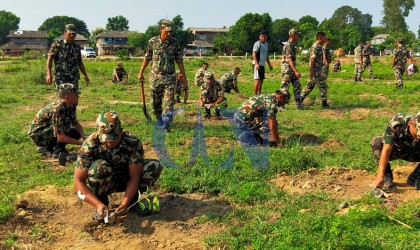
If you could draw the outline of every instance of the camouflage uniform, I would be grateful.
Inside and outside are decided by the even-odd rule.
[[[334,63],[333,67],[333,71],[336,72],[340,71],[341,69],[341,63],[339,62],[335,62],[337,63]]]
[[[354,64],[355,62],[354,71],[354,80],[357,81],[361,81],[361,79],[363,72],[363,65],[361,61],[362,57],[362,47],[358,45],[355,49],[354,52]]]
[[[145,190],[147,186],[152,186],[159,176],[163,168],[158,160],[150,159],[144,159],[144,153],[142,145],[139,139],[125,130],[122,134],[121,141],[117,146],[111,149],[105,147],[100,142],[98,133],[96,132],[90,135],[84,142],[79,151],[76,163],[76,168],[88,170],[88,174],[87,185],[97,197],[111,194],[115,192],[121,192],[125,191],[127,183],[130,179],[129,168],[129,164],[143,165],[139,186],[139,190]]]
[[[54,102],[49,104],[39,111],[35,116],[31,124],[28,132],[28,136],[32,139],[37,146],[42,147],[47,147],[51,151],[58,155],[61,151],[65,151],[65,143],[57,141],[57,134],[55,134],[53,127],[57,125],[57,132],[61,132],[77,140],[81,138],[80,133],[75,129],[72,126],[76,120],[76,115],[74,107],[66,107],[65,103],[60,98]]]
[[[235,86],[237,86],[237,75],[233,72],[227,72],[220,78],[219,82],[222,83],[223,88],[225,93],[230,93],[231,89],[235,89]]]
[[[292,83],[293,85],[293,91],[295,99],[296,105],[300,104],[301,89],[301,85],[300,80],[295,74],[291,67],[290,66],[287,58],[291,58],[295,66],[296,64],[296,49],[297,51],[296,43],[293,43],[289,41],[285,43],[284,43],[282,62],[282,80],[281,87],[279,88],[286,90],[287,92],[289,88],[289,84]]]
[[[121,81],[127,76],[127,72],[126,71],[123,67],[119,68],[120,67],[115,67],[113,71],[113,75],[112,80],[113,83],[117,83],[117,79],[115,75],[116,74],[117,74],[120,81]]]
[[[204,79],[204,75],[206,71],[202,68],[198,69],[198,70],[195,75],[195,84],[197,87],[201,87],[204,83],[205,85]]]
[[[395,62],[393,66],[395,78],[396,78],[396,83],[398,87],[402,87],[403,85],[402,77],[406,69],[406,65],[407,61],[410,57],[409,51],[402,44],[394,49],[393,54],[395,58]]]
[[[165,98],[165,111],[172,111],[174,107],[174,91],[176,79],[175,67],[175,63],[181,63],[183,60],[182,51],[177,40],[172,37],[165,41],[161,40],[160,36],[155,36],[149,40],[145,56],[145,60],[152,61],[152,65],[150,73],[150,77],[152,101],[152,108],[153,112],[157,117],[161,116],[163,111],[162,106],[163,98]]]
[[[367,68],[370,75],[370,78],[373,78],[373,73],[371,61],[371,55],[370,46],[365,46],[362,50],[362,63],[363,61],[362,68],[362,73],[364,72],[366,68]]]
[[[241,130],[236,137],[242,142],[249,143],[252,137],[256,138],[260,144],[263,138],[268,139],[269,130],[267,120],[267,118],[271,118],[276,120],[276,116],[278,109],[278,103],[276,99],[274,93],[269,95],[257,95],[252,97],[248,100],[241,104],[241,105],[237,110],[234,115],[234,120],[237,127]]]
[[[420,114],[415,115],[401,114],[397,114],[390,120],[384,132],[383,136],[378,136],[373,138],[371,144],[373,155],[378,164],[380,158],[382,149],[384,144],[393,144],[393,147],[389,157],[389,161],[396,160],[398,159],[405,160],[411,162],[420,162],[420,142],[413,137],[410,132],[408,128],[408,123],[411,119],[418,120],[414,122],[420,123]],[[385,176],[393,178],[391,167],[389,162],[388,163],[386,169]],[[418,175],[415,179],[420,179],[420,166],[417,167],[410,176],[414,179],[414,175]]]
[[[222,96],[224,96],[224,92],[223,88],[219,82],[215,80],[214,79],[212,73],[211,73],[207,71],[205,75],[207,76],[211,74],[211,76],[213,79],[213,86],[208,86],[207,83],[206,83],[201,86],[201,94],[200,94],[202,101],[203,99],[204,104],[209,104],[214,103]],[[228,106],[227,99],[223,98],[222,102],[215,105],[216,116],[220,116],[220,108],[227,108]],[[210,117],[210,108],[205,107],[206,113],[206,117]]]
[[[176,75],[176,81],[175,88],[176,96],[179,103],[180,101],[180,97],[183,96],[185,101],[188,97],[189,91],[188,84],[186,83],[182,83],[179,79],[178,81],[178,76],[180,73],[181,72],[177,72]]]
[[[54,61],[55,66],[54,71],[54,80],[57,91],[60,84],[67,83],[74,83],[78,88],[78,82],[80,78],[79,65],[82,59],[81,54],[81,48],[78,44],[74,43],[70,44],[65,41],[67,40],[60,40],[53,43],[48,53],[48,56],[52,56]]]
[[[325,82],[325,78],[326,78],[323,71],[322,72],[323,66],[323,46],[318,44],[319,43],[314,43],[311,48],[310,51],[310,58],[314,58],[315,60],[315,71],[314,69],[315,74],[313,78],[308,83],[305,87],[302,93],[302,100],[311,93],[311,92],[317,83],[319,86],[321,98],[322,101],[325,102],[327,101],[327,86]]]
[[[327,78],[329,73],[329,65],[332,61],[332,57],[330,51],[330,47],[328,45],[324,44],[323,47],[323,54],[324,54],[326,59],[328,63],[328,66],[324,63],[322,68],[323,74],[325,78],[325,82]]]

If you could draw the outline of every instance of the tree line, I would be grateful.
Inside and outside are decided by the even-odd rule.
[[[308,15],[301,17],[298,21],[287,18],[277,19],[273,21],[269,14],[247,13],[241,17],[235,24],[231,26],[227,33],[216,36],[213,42],[215,49],[221,52],[226,52],[238,54],[243,54],[252,50],[252,46],[258,37],[258,33],[262,30],[268,31],[271,52],[281,52],[281,42],[288,41],[288,31],[292,28],[298,29],[302,34],[298,45],[304,49],[308,48],[314,43],[316,31],[324,31],[331,40],[332,49],[342,48],[346,51],[354,49],[359,41],[367,41],[378,34],[387,34],[391,36],[383,43],[376,46],[378,50],[390,49],[394,47],[395,39],[399,37],[404,38],[406,45],[416,50],[420,50],[420,41],[413,32],[409,31],[405,19],[415,5],[414,0],[383,0],[383,11],[384,15],[381,21],[381,26],[372,26],[372,15],[368,14],[350,6],[343,6],[338,8],[331,17],[320,22],[315,17]],[[105,28],[97,28],[89,32],[85,22],[74,17],[62,16],[56,16],[46,19],[37,30],[42,31],[47,31],[51,41],[55,38],[63,34],[64,24],[73,23],[76,27],[79,33],[87,38],[91,46],[95,48],[95,37],[103,32],[112,31],[129,31],[129,22],[125,17],[121,16],[110,17]],[[155,24],[148,27],[144,33],[134,31],[129,34],[128,45],[141,50],[145,49],[150,38],[159,34],[161,19]],[[0,10],[0,45],[7,42],[6,36],[9,34],[9,30],[15,30],[19,28],[20,18],[10,12]],[[194,36],[190,31],[185,29],[182,17],[178,15],[172,19],[174,26],[173,36],[179,41],[181,48],[194,41]],[[420,37],[420,26],[417,36]]]

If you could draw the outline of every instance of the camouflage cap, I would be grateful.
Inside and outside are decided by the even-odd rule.
[[[411,119],[413,119],[415,127],[416,127],[416,131],[417,137],[420,137],[420,112],[419,112]]]
[[[69,83],[62,83],[64,84],[60,84],[58,88],[58,94],[61,96],[68,93],[74,93],[78,95],[82,94],[81,93],[75,84]]]
[[[297,35],[301,36],[301,32],[300,32],[296,29],[293,28],[289,30],[289,35],[297,34]]]
[[[275,94],[281,94],[284,99],[285,99],[285,103],[288,104],[289,104],[290,96],[289,92],[287,90],[283,89],[280,89],[276,91]]]
[[[114,111],[104,111],[103,113],[99,114],[99,115],[96,121],[98,138],[99,138],[99,141],[109,141],[116,140],[122,130],[121,125],[121,123],[116,112]]]
[[[213,78],[214,77],[213,72],[209,71],[206,71],[204,75],[204,78],[209,79]]]
[[[69,33],[76,33],[76,28],[74,24],[66,24],[65,26],[65,30]]]
[[[169,20],[164,20],[161,22],[161,26],[163,29],[164,27],[166,31],[172,31],[173,27],[173,22]]]

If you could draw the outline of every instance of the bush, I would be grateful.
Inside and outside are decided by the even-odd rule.
[[[23,58],[27,60],[40,59],[44,57],[44,54],[39,51],[25,51],[24,56],[23,54]]]

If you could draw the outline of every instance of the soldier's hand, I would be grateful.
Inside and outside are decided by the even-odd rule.
[[[101,219],[105,217],[108,212],[108,210],[107,206],[102,203],[100,203],[97,207],[96,205],[96,209],[98,217],[101,218]]]
[[[302,73],[299,72],[295,73],[295,74],[297,78],[301,78],[301,74]]]
[[[384,183],[384,177],[378,176],[374,181],[372,185],[373,188],[379,188],[381,189],[383,187]]]
[[[140,82],[144,81],[144,75],[141,73],[138,74],[138,79]]]
[[[47,75],[46,80],[46,84],[49,85],[52,83],[52,79],[51,75]]]
[[[85,78],[86,85],[88,85],[90,82],[90,80],[88,76],[87,75],[83,78]]]

